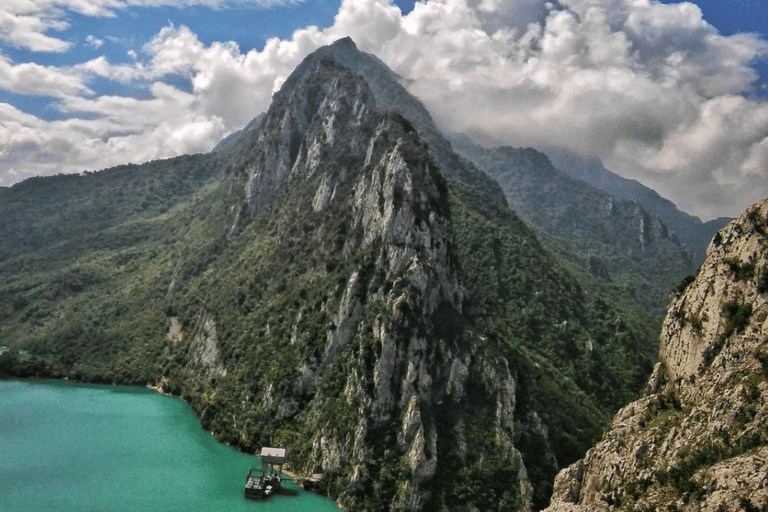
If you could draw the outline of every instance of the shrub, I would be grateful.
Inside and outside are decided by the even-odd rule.
[[[685,277],[675,285],[675,290],[680,296],[695,279],[695,275],[689,275]]]
[[[748,281],[754,277],[755,273],[755,265],[751,262],[742,262],[737,258],[726,258],[724,261],[728,266],[736,281]]]

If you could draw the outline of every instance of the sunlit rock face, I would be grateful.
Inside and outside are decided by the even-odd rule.
[[[617,414],[604,438],[581,460],[558,474],[549,511],[642,510],[662,509],[715,511],[743,509],[758,510],[768,499],[765,476],[768,471],[768,323],[768,200],[752,205],[744,214],[717,233],[708,249],[705,260],[697,275],[671,304],[662,330],[658,362],[644,397],[626,406]]]

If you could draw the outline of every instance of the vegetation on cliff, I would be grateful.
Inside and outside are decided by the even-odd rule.
[[[721,230],[710,245],[702,267],[669,306],[661,338],[659,362],[649,382],[646,395],[620,410],[601,442],[588,452],[586,457],[562,472],[558,477],[550,510],[671,510],[692,511],[761,510],[768,506],[768,493],[765,486],[768,455],[768,371],[766,319],[766,288],[763,283],[763,271],[767,266],[768,242],[765,227],[768,216],[768,202],[764,201],[749,208],[747,212]]]

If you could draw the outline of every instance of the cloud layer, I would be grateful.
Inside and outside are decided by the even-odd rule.
[[[487,144],[558,146],[601,157],[610,169],[651,186],[689,212],[708,218],[739,213],[749,204],[768,195],[768,102],[747,96],[757,73],[749,65],[768,56],[768,42],[753,34],[720,35],[705,19],[693,3],[663,4],[650,0],[561,0],[555,4],[538,0],[430,0],[418,3],[407,16],[387,0],[344,0],[330,28],[302,27],[288,39],[269,39],[261,50],[243,51],[233,42],[202,43],[189,28],[169,25],[153,37],[130,64],[115,64],[102,57],[65,68],[13,62],[0,55],[0,88],[8,91],[54,97],[54,105],[70,119],[47,122],[0,103],[0,169],[0,185],[6,185],[30,175],[80,171],[210,149],[221,138],[267,108],[272,95],[302,58],[318,47],[349,34],[362,50],[375,53],[403,77],[405,85],[424,102],[445,129],[466,133]],[[55,37],[62,28],[61,8],[95,16],[115,16],[132,5],[178,4],[172,0],[14,0],[0,11],[0,41],[38,51],[66,51],[69,43]],[[96,79],[146,87],[146,99],[95,95],[92,85]],[[188,91],[167,84],[169,76],[181,76],[192,84]],[[222,7],[235,1],[201,0],[200,4]],[[101,43],[93,37],[86,42],[95,47]]]

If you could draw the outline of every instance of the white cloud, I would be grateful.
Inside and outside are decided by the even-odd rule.
[[[87,95],[93,93],[86,84],[85,78],[81,74],[70,69],[65,69],[49,66],[43,66],[33,63],[14,64],[0,54],[0,88],[13,92],[19,93],[48,96],[62,97],[70,95]]]
[[[523,33],[515,28],[487,31],[480,12],[469,1],[445,0],[421,4],[402,22],[408,36],[399,35],[373,51],[409,80],[409,88],[420,97],[443,125],[455,131],[465,131],[488,143],[544,146],[556,143],[584,153],[595,152],[617,171],[651,185],[689,211],[707,217],[738,213],[751,202],[768,195],[765,149],[768,126],[763,120],[765,102],[745,99],[738,94],[748,91],[757,74],[749,65],[754,59],[768,55],[768,44],[751,33],[724,37],[703,19],[699,8],[689,3],[665,5],[647,0],[563,0],[560,7],[552,8],[543,22],[530,25]],[[685,151],[674,149],[685,138]],[[707,129],[708,145],[700,141]],[[737,100],[738,107],[724,107]]]
[[[148,100],[118,97],[69,98],[63,108],[79,112],[97,113],[96,119],[70,119],[62,121],[44,121],[15,109],[9,105],[0,103],[0,167],[15,169],[17,175],[1,178],[10,182],[32,175],[95,170],[127,162],[140,162],[182,154],[207,151],[226,134],[223,123],[217,116],[205,116],[195,113],[193,96],[161,83],[152,85],[152,98]],[[0,180],[0,185],[10,185]]]
[[[61,110],[88,113],[91,120],[45,121],[0,109],[0,142],[6,142],[0,162],[20,173],[51,173],[53,160],[72,170],[93,169],[127,161],[138,161],[211,148],[220,136],[241,127],[267,107],[273,94],[302,58],[315,49],[349,34],[362,50],[374,53],[394,69],[446,129],[466,132],[487,143],[538,146],[559,145],[585,153],[597,153],[611,169],[649,184],[690,212],[705,217],[738,214],[751,202],[768,195],[768,103],[743,97],[756,76],[750,62],[768,56],[768,43],[752,33],[724,37],[702,18],[701,10],[691,3],[663,4],[650,0],[561,0],[556,4],[537,0],[432,0],[418,2],[407,16],[387,0],[344,0],[330,28],[310,27],[298,30],[288,39],[269,39],[261,50],[242,51],[234,42],[205,44],[187,27],[166,26],[129,64],[114,65],[101,57],[67,69],[19,66],[0,60],[0,87],[51,95],[58,80]],[[49,1],[47,5],[101,15],[115,14],[127,5],[175,5],[172,0]],[[147,84],[149,99],[89,96],[88,78],[96,76],[124,83]],[[189,78],[192,90],[186,93],[157,81],[169,73]],[[198,0],[197,4],[220,7],[234,2]],[[55,151],[71,151],[65,159]],[[15,13],[23,16],[20,0]]]
[[[626,159],[635,166],[642,165],[650,178],[669,188],[675,196],[681,197],[682,206],[707,205],[713,213],[731,209],[734,198],[750,202],[768,196],[768,103],[757,104],[738,96],[719,96],[701,103],[698,118],[689,123],[681,124],[667,135],[658,151],[650,152],[645,155],[622,154],[618,151],[616,157]],[[742,211],[747,204],[740,204]],[[679,179],[689,177],[696,179]]]
[[[62,52],[71,48],[71,43],[49,33],[66,29],[70,25],[65,21],[68,12],[74,12],[91,17],[115,17],[121,11],[134,7],[162,7],[167,6],[181,8],[200,6],[216,9],[243,6],[256,6],[264,8],[300,3],[304,0],[4,0],[0,10],[0,42],[13,46],[40,52]]]
[[[0,40],[13,46],[30,49],[34,51],[57,52],[66,51],[71,46],[69,42],[50,36],[47,32],[67,29],[67,23],[50,17],[43,12],[15,12],[7,8],[12,6],[0,7]]]
[[[94,35],[89,35],[86,39],[86,43],[90,46],[96,49],[100,48],[104,43],[104,41],[93,36]]]

